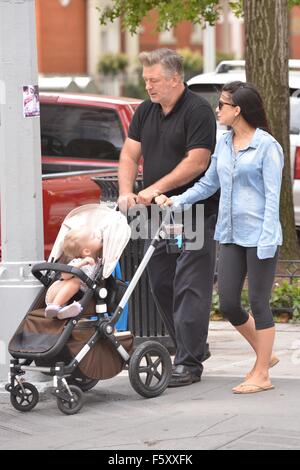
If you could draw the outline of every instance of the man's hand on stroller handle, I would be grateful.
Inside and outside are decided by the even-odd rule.
[[[155,197],[156,197],[161,194],[161,192],[158,188],[153,185],[150,186],[144,189],[138,193],[138,204],[150,205]]]
[[[140,191],[137,195],[133,193],[121,194],[118,199],[118,205],[120,210],[125,213],[132,207],[138,204],[150,205],[154,199],[155,203],[160,206],[170,206],[173,204],[172,200],[163,194],[160,194],[160,190],[151,186]]]
[[[128,210],[130,208],[137,204],[137,202],[138,196],[135,194],[131,192],[126,194],[121,194],[118,199],[117,203],[120,210],[122,212],[126,213]]]

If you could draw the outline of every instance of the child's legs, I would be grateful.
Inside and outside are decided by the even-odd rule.
[[[46,293],[45,301],[46,305],[54,303],[54,300],[62,285],[62,281],[61,280],[57,280],[49,287]]]
[[[49,289],[53,287],[52,291],[48,296],[49,290],[46,297],[46,302],[56,304],[62,306],[68,302],[80,289],[80,279],[75,277],[70,279],[57,281],[58,284],[56,286],[56,281]]]

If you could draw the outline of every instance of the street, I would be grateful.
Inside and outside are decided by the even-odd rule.
[[[112,458],[116,459],[116,450],[146,450],[243,449],[256,449],[285,450],[300,449],[300,417],[299,400],[300,378],[300,325],[277,324],[276,352],[281,362],[270,371],[275,390],[248,395],[234,395],[230,389],[240,382],[253,363],[253,357],[243,339],[225,322],[211,322],[209,337],[212,356],[205,364],[205,370],[201,382],[185,387],[169,389],[159,397],[147,400],[136,394],[130,384],[126,370],[114,378],[98,384],[94,389],[85,394],[85,404],[77,415],[65,416],[58,410],[54,397],[48,392],[42,394],[42,399],[32,412],[21,414],[11,407],[7,393],[0,393],[1,406],[0,417],[0,449],[47,449],[52,450],[79,449],[83,450],[94,449],[106,450]]]

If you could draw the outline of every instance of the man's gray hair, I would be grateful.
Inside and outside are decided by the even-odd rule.
[[[165,71],[170,75],[177,74],[181,77],[182,81],[184,80],[183,57],[179,55],[176,51],[166,48],[162,48],[151,51],[140,52],[139,56],[139,60],[142,65],[147,67],[159,64],[161,64]]]

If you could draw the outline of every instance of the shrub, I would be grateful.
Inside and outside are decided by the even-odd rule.
[[[145,87],[145,83],[142,74],[142,67],[136,59],[135,66],[133,72],[127,76],[125,81],[124,88],[124,96],[141,99],[144,100],[149,98],[148,94]]]
[[[221,52],[217,52],[216,55],[216,64],[218,65],[221,61],[230,60],[234,60],[235,58],[233,54]]]
[[[300,287],[299,283],[296,279],[291,283],[285,280],[280,283],[275,283],[273,288],[270,302],[270,306],[275,316],[275,320],[278,313],[286,313],[292,316],[292,322],[300,322]],[[214,291],[212,301],[211,315],[212,315],[214,319],[216,314],[219,318],[221,314],[220,310],[219,297],[218,293]],[[250,310],[248,298],[248,293],[247,289],[243,289],[241,299],[242,306],[246,311]]]
[[[184,49],[179,49],[177,50],[178,54],[182,56],[183,58],[183,64],[185,76],[186,81],[190,78],[195,75],[201,74],[203,71],[203,59],[201,53],[198,51],[193,51],[188,48],[182,48]]]
[[[300,321],[300,287],[297,281],[295,280],[291,283],[285,280],[280,283],[275,283],[273,290],[270,304],[272,309],[278,309],[282,311],[287,310],[287,312],[292,311],[292,321]]]
[[[115,76],[126,71],[129,63],[129,60],[126,54],[120,53],[108,53],[103,55],[99,61],[98,66],[98,72],[104,75],[111,75]]]

